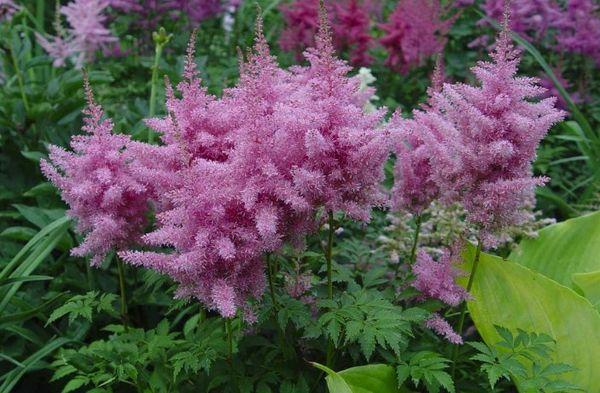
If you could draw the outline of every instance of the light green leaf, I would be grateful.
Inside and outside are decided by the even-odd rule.
[[[314,366],[326,372],[329,375],[326,377],[329,393],[396,393],[409,392],[406,390],[399,390],[397,381],[396,373],[393,367],[385,364],[373,364],[355,367],[350,368],[336,373],[336,372],[324,366],[317,363],[310,363]]]
[[[362,366],[354,367],[344,370],[338,373],[349,385],[353,393],[395,393],[399,392],[395,371],[393,367],[385,364],[371,364]]]
[[[528,267],[537,272],[542,274],[558,283],[575,289],[573,274],[600,272],[600,211],[594,213],[572,219],[540,229],[538,238],[523,240],[519,245],[510,255],[508,259]]]
[[[488,345],[493,345],[502,339],[493,325],[502,326],[514,331],[519,328],[526,331],[546,334],[552,337],[556,342],[552,362],[570,364],[578,370],[564,375],[563,379],[580,386],[588,393],[600,393],[600,381],[597,377],[597,366],[600,362],[600,315],[589,301],[572,290],[522,265],[490,255],[482,253],[472,288],[473,301],[468,302],[469,310],[479,332]],[[474,247],[469,247],[465,253],[465,258],[469,269],[475,253]]]
[[[315,362],[310,362],[313,366],[323,371],[327,374],[326,380],[329,393],[354,393],[349,386],[341,376],[337,373],[329,368],[325,366]]]
[[[572,280],[576,290],[588,299],[593,304],[594,304],[598,310],[600,306],[600,271],[594,271],[596,272],[584,273],[574,273],[572,276]]]

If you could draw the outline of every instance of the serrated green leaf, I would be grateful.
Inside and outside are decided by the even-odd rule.
[[[89,383],[89,379],[85,377],[81,376],[77,376],[69,381],[65,386],[62,391],[62,393],[67,393],[72,392]]]

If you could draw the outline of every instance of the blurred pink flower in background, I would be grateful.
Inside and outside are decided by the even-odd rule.
[[[380,41],[381,45],[387,50],[388,54],[385,64],[405,74],[413,68],[421,65],[433,55],[442,51],[447,40],[445,36],[449,31],[455,19],[454,17],[444,20],[444,13],[439,0],[400,0],[387,22],[381,25],[384,34]]]

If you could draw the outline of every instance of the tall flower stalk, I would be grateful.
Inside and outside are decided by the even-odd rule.
[[[326,252],[325,256],[327,265],[327,288],[328,296],[329,300],[333,300],[333,291],[332,268],[332,262],[333,240],[335,230],[334,225],[334,216],[332,211],[329,211],[328,218],[328,236]],[[330,338],[328,342],[326,358],[326,363],[328,367],[332,367],[334,345],[333,340]]]
[[[477,245],[468,281],[466,291],[470,293],[474,280],[478,265],[479,265],[480,257],[482,246],[482,242],[480,238],[478,238]],[[459,336],[462,336],[466,314],[467,306],[467,301],[465,300],[462,304],[460,314],[456,331]],[[456,370],[456,361],[458,354],[458,346],[455,346],[453,350],[452,359],[452,377],[454,378]]]
[[[152,69],[151,89],[149,103],[149,111],[148,115],[150,118],[154,117],[156,110],[156,98],[158,86],[158,75],[159,65],[164,47],[166,46],[172,37],[172,34],[167,34],[165,29],[161,27],[158,31],[153,33],[153,40],[155,44],[155,54]],[[153,131],[149,129],[148,136],[148,142],[152,144],[154,135]],[[195,37],[195,30],[192,36]]]
[[[122,260],[118,257],[116,257],[117,262],[118,274],[120,293],[120,312],[122,320],[124,326],[126,331],[128,330],[129,317],[128,312],[126,291],[125,276],[124,265]]]
[[[411,250],[410,261],[410,265],[414,264],[416,257],[416,252],[418,244],[421,226],[422,220],[422,216],[418,213],[415,218],[415,233]]]

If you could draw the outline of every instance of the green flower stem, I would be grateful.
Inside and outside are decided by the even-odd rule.
[[[275,295],[274,285],[274,281],[273,276],[274,274],[272,265],[270,255],[268,252],[266,256],[267,268],[267,273],[269,285],[270,293],[274,309],[276,312],[278,307]]]
[[[149,110],[148,117],[154,117],[156,110],[156,98],[158,86],[158,77],[159,65],[163,49],[170,40],[173,34],[167,34],[165,29],[161,27],[158,32],[153,32],[153,40],[155,44],[155,54],[152,69],[151,89],[149,103]],[[154,135],[152,131],[149,129],[148,138],[148,142],[152,144]]]
[[[328,234],[328,239],[326,252],[327,272],[328,299],[333,300],[333,292],[332,269],[332,258],[333,240],[335,228],[334,227],[334,219],[333,212],[331,211],[329,212],[328,223],[329,227]],[[331,368],[333,365],[334,343],[330,338],[328,342],[326,357],[326,365]]]
[[[326,251],[327,273],[328,296],[330,300],[333,299],[333,294],[332,271],[332,254],[334,231],[335,231],[334,226],[334,222],[333,213],[334,212],[330,211],[328,221],[329,226],[327,247]]]
[[[228,346],[228,359],[227,359],[231,366],[233,355],[233,335],[231,323],[231,319],[226,317],[225,322],[226,331]]]
[[[120,291],[120,310],[122,321],[126,331],[128,330],[128,318],[127,303],[125,283],[124,265],[122,260],[120,258],[116,257],[117,262],[118,272]]]
[[[421,214],[417,214],[415,218],[415,224],[416,226],[415,233],[413,241],[413,244],[411,249],[410,262],[411,265],[415,263],[416,253],[420,232],[422,220]]]
[[[467,292],[470,292],[473,284],[476,272],[480,259],[482,244],[481,240],[478,238],[477,246],[476,251],[471,270],[466,288]],[[465,319],[466,315],[467,303],[465,300],[462,304],[460,314],[458,325],[456,331],[460,336],[462,336]],[[456,362],[458,354],[458,345],[455,345],[452,356],[452,378],[456,377],[455,376],[456,370]]]

